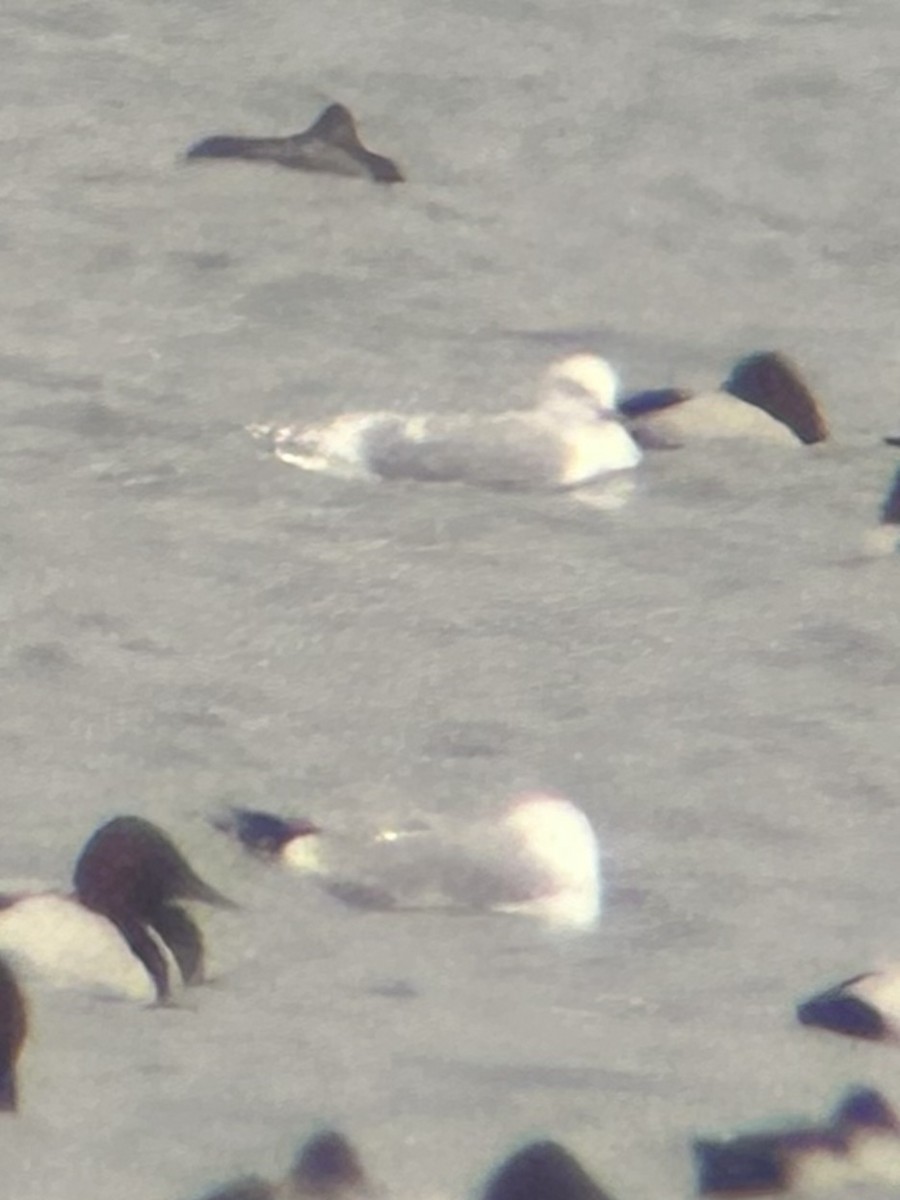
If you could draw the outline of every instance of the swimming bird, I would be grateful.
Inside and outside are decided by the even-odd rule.
[[[27,1011],[25,1001],[12,968],[0,957],[0,1112],[15,1112],[18,1107],[18,1096],[16,1068],[27,1034]]]
[[[767,1195],[793,1190],[840,1187],[858,1181],[878,1179],[900,1182],[900,1122],[889,1103],[873,1088],[857,1088],[848,1092],[839,1102],[830,1119],[819,1125],[800,1125],[717,1140],[697,1138],[693,1146],[700,1195]]]
[[[616,377],[608,363],[594,355],[579,354],[553,364],[543,378],[536,405],[532,409],[510,410],[494,415],[468,414],[422,414],[411,416],[388,410],[343,414],[326,423],[303,426],[252,425],[247,428],[255,437],[265,439],[281,460],[303,468],[347,477],[416,480],[426,482],[458,482],[499,490],[565,490],[579,487],[607,475],[636,467],[642,453],[622,423],[615,405]]]
[[[586,814],[564,796],[540,792],[516,796],[499,819],[465,823],[435,822],[355,837],[325,830],[307,820],[285,820],[268,813],[237,809],[213,820],[216,827],[236,837],[246,848],[298,872],[309,874],[328,892],[350,906],[396,910],[427,909],[488,910],[534,917],[558,928],[589,929],[599,920],[602,902],[602,883],[598,841]]]
[[[54,890],[0,895],[0,949],[25,969],[60,986],[97,986],[132,998],[166,1000],[171,996],[170,962],[174,962],[185,984],[201,983],[204,971],[204,948],[202,936],[192,917],[176,900],[193,900],[224,908],[235,908],[231,901],[200,879],[167,835],[155,825],[137,816],[117,817],[100,827],[85,844],[74,869],[74,893],[67,895]]]
[[[366,149],[359,139],[353,114],[341,104],[329,105],[306,131],[283,137],[256,138],[227,135],[216,135],[189,147],[186,157],[191,160],[202,158],[231,158],[271,162],[291,169],[370,178],[379,183],[404,182],[404,175],[393,161]]]
[[[896,1040],[900,1034],[900,967],[891,967],[854,976],[803,1001],[797,1006],[797,1018],[801,1024],[820,1028],[845,1035],[870,1040]]]
[[[280,1182],[272,1183],[257,1175],[246,1176],[205,1195],[203,1200],[373,1200],[382,1193],[369,1180],[356,1150],[344,1135],[334,1130],[325,1130],[310,1138],[300,1149],[286,1177]]]
[[[781,352],[758,352],[739,360],[719,389],[697,392],[680,388],[664,388],[636,393],[623,398],[618,405],[628,427],[639,444],[646,447],[675,447],[690,443],[734,438],[783,445],[812,444],[828,439],[829,429],[821,405],[801,376],[796,366]]]
[[[825,1128],[803,1126],[774,1132],[742,1134],[724,1140],[696,1139],[692,1146],[697,1173],[697,1190],[700,1195],[768,1195],[790,1190],[797,1181],[804,1156],[839,1157],[843,1148],[841,1141]]]
[[[292,1196],[316,1198],[323,1200],[354,1200],[375,1195],[375,1190],[364,1169],[357,1151],[344,1135],[334,1130],[324,1130],[308,1140],[296,1157],[288,1176]]]
[[[557,1142],[546,1140],[528,1143],[499,1165],[490,1177],[481,1196],[481,1200],[610,1200],[609,1194],[596,1183],[572,1154]]]

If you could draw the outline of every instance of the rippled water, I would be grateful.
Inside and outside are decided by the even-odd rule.
[[[277,1173],[314,1123],[339,1122],[401,1198],[463,1197],[518,1137],[560,1137],[624,1200],[691,1194],[688,1137],[782,1111],[817,1116],[846,1081],[896,1082],[892,1055],[794,1027],[796,999],[891,954],[900,941],[896,799],[900,694],[898,560],[856,561],[896,458],[878,439],[898,430],[896,63],[897,6],[628,0],[435,4],[419,0],[173,6],[66,0],[36,6],[11,0],[3,14],[2,388],[4,689],[0,720],[6,795],[1,874],[65,879],[84,837],[105,816],[132,810],[162,822],[245,908],[208,922],[219,979],[176,1011],[144,1011],[82,997],[36,995],[20,1117],[0,1128],[0,1160],[14,1200],[186,1200],[242,1169]],[[648,458],[630,506],[605,514],[560,498],[318,479],[268,460],[242,429],[252,420],[328,416],[353,406],[497,411],[526,396],[551,356],[584,347],[609,355],[629,386],[715,382],[737,354],[771,345],[795,356],[830,409],[835,442],[796,454],[721,446]],[[598,934],[559,943],[515,920],[363,915],[235,857],[203,824],[209,810],[232,800],[339,822],[430,813],[483,814],[518,785],[562,788],[588,808],[602,836],[610,895]],[[229,163],[184,165],[178,154],[205,133],[301,130],[332,99],[352,107],[367,145],[400,161],[410,181],[396,188]]]

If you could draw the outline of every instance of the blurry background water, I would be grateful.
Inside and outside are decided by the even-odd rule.
[[[795,999],[890,954],[900,941],[897,890],[898,562],[856,559],[896,458],[878,439],[898,430],[896,58],[897,5],[725,0],[509,0],[493,5],[407,0],[161,4],[125,0],[8,0],[1,17],[0,137],[4,147],[0,320],[4,685],[0,716],[5,792],[0,874],[64,880],[87,833],[115,812],[141,812],[176,834],[203,873],[245,906],[208,922],[218,980],[170,1012],[36,993],[20,1117],[0,1126],[1,1171],[15,1200],[179,1200],[241,1169],[277,1173],[316,1122],[339,1122],[402,1198],[461,1197],[518,1138],[537,1133],[566,1141],[617,1195],[639,1199],[691,1193],[688,1136],[781,1111],[818,1116],[847,1080],[893,1081],[891,1056],[793,1026]],[[629,507],[603,514],[566,499],[317,479],[267,459],[242,428],[260,418],[322,418],[352,407],[493,411],[527,399],[547,360],[575,348],[607,354],[629,387],[716,382],[737,354],[774,346],[791,353],[827,403],[834,443],[788,454],[720,446],[648,458]],[[359,915],[303,884],[245,862],[205,827],[206,813],[231,801],[340,822],[488,812],[517,786],[562,788],[588,809],[603,839],[608,909],[596,935],[557,942],[515,920]],[[410,182],[392,188],[241,164],[183,164],[182,149],[209,132],[284,133],[305,128],[330,100],[350,105],[367,146],[399,160]]]

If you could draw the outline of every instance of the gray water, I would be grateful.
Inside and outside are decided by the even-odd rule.
[[[355,1137],[374,1174],[411,1200],[464,1197],[516,1140],[537,1134],[565,1141],[616,1196],[640,1200],[691,1194],[690,1136],[781,1113],[819,1116],[847,1082],[872,1081],[900,1100],[893,1054],[798,1028],[792,1006],[816,988],[891,957],[900,942],[896,795],[900,674],[897,560],[858,560],[896,457],[878,439],[898,429],[897,4],[766,0],[509,0],[493,5],[412,1],[159,5],[127,0],[8,0],[3,13],[2,391],[5,816],[0,875],[65,880],[84,837],[106,816],[137,811],[171,830],[206,876],[244,906],[207,921],[217,980],[171,1011],[38,991],[22,1073],[23,1113],[0,1127],[1,1169],[13,1200],[187,1200],[235,1172],[279,1173],[311,1128],[332,1121]],[[268,459],[242,429],[256,419],[323,419],[351,407],[496,411],[526,398],[551,357],[584,348],[609,356],[629,387],[715,383],[738,354],[771,346],[790,352],[824,400],[835,428],[832,444],[794,452],[720,446],[649,457],[629,506],[601,513],[560,497],[498,495],[448,486],[352,483],[307,475]],[[586,807],[601,834],[609,894],[597,934],[557,942],[523,921],[358,914],[296,881],[241,860],[204,822],[225,801],[345,823],[429,814],[484,815],[521,785],[560,788]],[[180,162],[182,149],[206,133],[298,131],[332,99],[351,106],[367,146],[400,161],[410,182],[393,188],[241,164]]]

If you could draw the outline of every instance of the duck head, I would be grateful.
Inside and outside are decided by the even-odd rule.
[[[154,982],[160,999],[168,999],[170,990],[166,961],[149,931],[153,929],[172,954],[187,984],[202,980],[204,952],[202,936],[191,916],[174,901],[191,900],[230,910],[236,905],[200,878],[168,836],[154,824],[139,817],[127,816],[112,819],[91,836],[77,860],[73,879],[76,896],[83,906],[110,919],[117,927],[133,952],[144,964]]]
[[[313,844],[322,832],[321,828],[305,818],[285,819],[265,811],[233,808],[226,814],[213,820],[214,827],[234,837],[248,850],[264,858],[291,858],[291,844],[296,840],[308,839]]]
[[[358,1200],[375,1194],[356,1150],[344,1135],[334,1130],[325,1130],[310,1138],[301,1148],[291,1168],[289,1179],[293,1195],[328,1200]]]
[[[608,1194],[595,1182],[571,1153],[554,1140],[531,1142],[514,1153],[497,1168],[489,1179],[480,1200],[610,1200]]]

